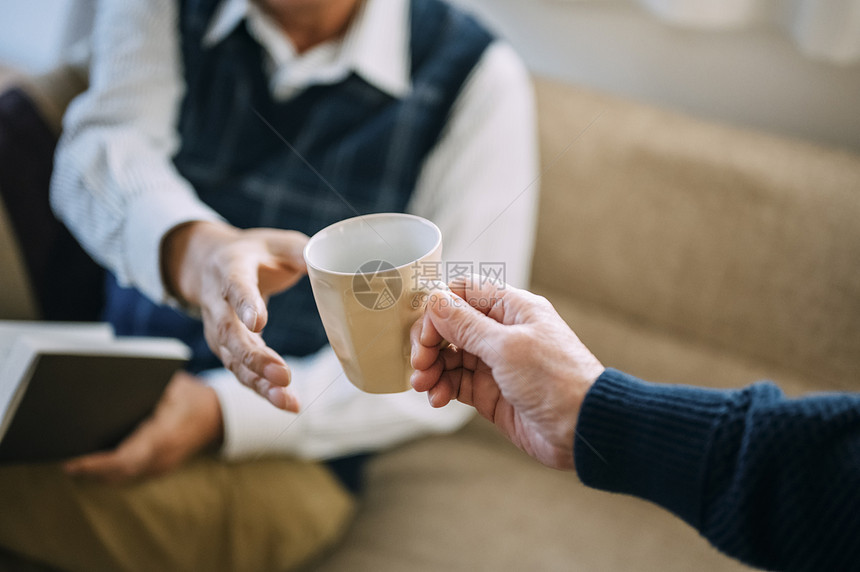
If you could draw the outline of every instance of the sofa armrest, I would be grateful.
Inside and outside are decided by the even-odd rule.
[[[4,229],[15,237],[18,246],[19,260],[23,260],[29,286],[24,288],[32,293],[41,318],[53,320],[98,320],[102,305],[103,271],[83,251],[62,223],[54,217],[49,204],[49,190],[54,151],[59,129],[59,115],[52,126],[51,113],[61,114],[75,89],[76,74],[68,68],[38,78],[7,77],[5,90],[0,93],[0,198],[6,213]],[[50,82],[57,79],[56,87]]]
[[[55,136],[60,136],[63,115],[68,106],[75,97],[87,89],[88,81],[88,71],[86,67],[70,64],[65,64],[41,74],[35,75],[28,75],[12,68],[0,66],[0,93],[12,88],[18,88],[25,92],[33,102],[42,117]]]
[[[6,211],[3,201],[0,201],[0,319],[10,319],[33,320],[39,317],[36,302],[17,238],[12,228],[12,224]],[[2,189],[0,189],[0,196],[2,196]]]

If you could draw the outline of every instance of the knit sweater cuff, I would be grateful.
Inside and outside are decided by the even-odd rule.
[[[578,420],[574,450],[576,470],[581,481],[588,486],[608,491],[628,494],[651,501],[671,511],[693,526],[699,525],[703,482],[709,450],[717,419],[725,411],[730,393],[679,385],[650,384],[616,370],[606,369],[586,395]]]

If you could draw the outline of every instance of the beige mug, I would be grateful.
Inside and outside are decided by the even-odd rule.
[[[355,217],[332,224],[312,236],[303,251],[314,296],[328,339],[348,378],[359,389],[371,393],[393,393],[408,390],[411,373],[409,329],[423,313],[429,293],[436,288],[446,288],[438,279],[442,248],[441,232],[432,222],[417,216],[399,213],[383,213]]]

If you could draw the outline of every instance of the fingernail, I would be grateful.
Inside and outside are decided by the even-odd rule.
[[[290,382],[290,373],[288,369],[282,365],[271,363],[264,367],[263,372],[263,377],[270,382],[278,386],[287,386]]]
[[[295,413],[299,413],[299,402],[296,396],[291,392],[285,389],[284,388],[283,392],[285,399],[285,404],[284,409],[291,412]]]
[[[434,303],[433,310],[438,317],[445,319],[450,318],[452,311],[452,306],[459,305],[460,299],[455,294],[446,292],[444,293],[441,292],[432,294],[437,298]]]
[[[448,301],[448,297],[440,293],[433,293],[429,302],[429,305],[433,313],[442,318],[447,318],[449,314]]]
[[[258,313],[252,307],[248,306],[243,311],[242,316],[242,320],[246,327],[252,331],[255,331],[258,315]]]
[[[283,388],[279,387],[275,387],[268,390],[267,394],[267,398],[272,404],[281,409],[286,409],[286,397]]]

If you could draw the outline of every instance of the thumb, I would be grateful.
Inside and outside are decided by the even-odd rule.
[[[303,250],[309,239],[305,234],[297,231],[276,230],[270,232],[267,237],[266,243],[270,253],[278,257],[281,261],[297,271],[306,272],[306,263],[303,254]]]
[[[487,341],[501,334],[504,326],[493,319],[485,315],[474,308],[467,302],[452,292],[444,291],[436,291],[430,298],[427,308],[432,323],[441,336],[458,347],[477,356],[487,363],[492,362],[491,347]]]

